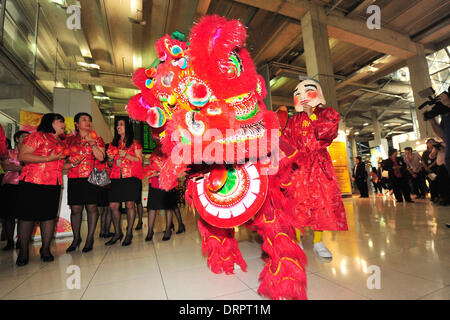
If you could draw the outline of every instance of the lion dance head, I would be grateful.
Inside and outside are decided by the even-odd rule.
[[[249,52],[245,49],[246,29],[240,21],[228,19],[216,15],[204,17],[191,31],[189,45],[167,35],[157,41],[156,46],[160,62],[157,68],[138,69],[132,79],[141,92],[130,100],[127,110],[131,118],[146,122],[157,131],[163,133],[161,141],[166,160],[160,175],[160,185],[167,190],[175,186],[179,175],[188,171],[188,198],[207,222],[220,227],[231,227],[244,223],[253,216],[263,203],[267,192],[267,176],[262,173],[271,164],[267,157],[273,152],[279,133],[279,122],[275,113],[266,109],[263,100],[266,95],[264,79],[257,73]],[[193,164],[203,173],[194,177]]]

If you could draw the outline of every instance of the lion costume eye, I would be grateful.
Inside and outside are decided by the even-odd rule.
[[[177,45],[174,45],[170,50],[171,53],[174,58],[179,58],[183,55],[183,51],[181,47]]]
[[[235,78],[240,76],[240,75],[243,70],[242,62],[237,52],[233,51],[230,56],[229,59],[229,66],[227,72],[229,79]]]
[[[148,89],[152,89],[154,85],[155,82],[154,79],[148,79],[145,81],[145,85]]]
[[[180,46],[176,45],[171,45],[169,40],[165,38],[164,43],[164,44],[168,52],[176,59],[180,58],[184,55],[184,51],[183,50]]]

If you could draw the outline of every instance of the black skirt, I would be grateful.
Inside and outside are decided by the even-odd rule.
[[[99,201],[100,191],[100,187],[99,187],[88,182],[88,178],[68,178],[68,205],[80,205],[97,204]]]
[[[142,180],[139,180],[139,196],[140,194],[138,201],[137,199],[136,204],[141,204],[142,200]]]
[[[134,177],[130,177],[132,178],[111,179],[109,194],[109,202],[118,202],[133,201],[137,201],[141,199],[141,194],[139,193],[140,183],[140,179]]]
[[[177,196],[175,188],[171,190],[167,191],[160,189],[149,187],[147,210],[172,210],[176,208],[177,204]]]
[[[101,207],[108,207],[109,205],[109,195],[110,185],[108,185],[104,187],[100,187],[99,198],[98,206]]]
[[[18,203],[17,217],[19,220],[30,221],[44,221],[54,219],[56,218],[59,210],[61,187],[60,185],[44,185],[29,183],[24,181],[20,181],[19,188],[20,201]]]
[[[18,199],[19,191],[19,185],[13,184],[5,184],[0,187],[0,199],[2,206],[0,213],[0,217],[6,219],[14,219],[17,215],[17,211],[18,207],[17,206],[19,198]]]

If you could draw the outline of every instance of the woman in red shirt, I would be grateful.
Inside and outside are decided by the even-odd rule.
[[[59,114],[49,113],[44,115],[36,131],[25,138],[19,153],[19,161],[26,163],[20,175],[19,190],[22,200],[18,205],[18,239],[20,246],[20,251],[16,263],[19,267],[28,264],[29,242],[35,221],[40,221],[40,226],[42,245],[40,252],[41,258],[45,263],[55,260],[50,251],[50,244],[53,236],[59,205],[62,180],[62,170],[71,167],[71,163],[65,163],[64,149],[67,145],[59,138],[64,135],[65,129],[64,118]]]
[[[81,160],[76,166],[74,162],[68,172],[68,204],[71,209],[71,222],[73,233],[73,243],[67,248],[66,252],[74,251],[81,244],[80,228],[81,230],[82,212],[84,207],[86,208],[88,220],[88,233],[86,242],[82,252],[88,252],[92,250],[94,241],[94,234],[98,219],[98,211],[97,204],[99,200],[100,191],[99,187],[88,182],[88,178],[97,162],[103,161],[105,156],[105,145],[101,137],[97,137],[95,132],[92,131],[92,118],[90,114],[82,112],[75,115],[74,120],[77,134],[66,139],[67,146],[70,150],[70,159],[73,161]]]
[[[3,204],[1,217],[3,217],[6,231],[7,241],[7,245],[2,249],[5,251],[14,249],[14,239],[15,218],[17,210],[17,203],[20,199],[19,196],[19,181],[20,173],[23,168],[23,166],[18,159],[19,150],[24,138],[30,134],[26,131],[17,131],[14,135],[15,148],[7,150],[6,158],[1,163],[1,164],[5,171],[5,175],[1,182],[2,188],[1,192],[2,194],[1,199]]]
[[[151,170],[151,174],[149,178],[149,187],[147,207],[148,213],[148,233],[144,241],[152,241],[154,232],[153,229],[156,217],[156,211],[161,210],[166,211],[166,229],[162,241],[166,241],[171,238],[173,222],[173,214],[177,204],[176,193],[176,189],[174,189],[167,191],[160,189],[159,180],[159,176],[162,166],[163,166],[164,156],[161,149],[161,144],[157,142],[157,146],[153,151],[151,155],[149,169]]]
[[[135,201],[140,200],[141,196],[139,189],[139,183],[143,178],[142,153],[142,147],[134,138],[134,133],[130,122],[121,119],[116,121],[114,138],[107,152],[107,156],[112,163],[112,167],[110,176],[111,180],[111,185],[109,193],[110,208],[112,209],[113,222],[115,230],[115,236],[105,245],[113,245],[123,237],[122,231],[120,225],[120,212],[119,207],[122,202],[126,202],[127,212],[127,232],[125,240],[122,242],[122,246],[126,246],[131,245],[133,228],[136,214],[135,209]]]

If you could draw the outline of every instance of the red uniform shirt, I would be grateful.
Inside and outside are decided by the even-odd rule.
[[[106,171],[108,175],[109,177],[111,173],[111,168],[109,166],[106,161],[102,163],[102,162],[97,161],[95,167],[97,167],[98,170],[102,171],[106,169]]]
[[[87,178],[91,173],[94,167],[97,160],[94,155],[92,148],[87,141],[78,134],[74,136],[71,136],[66,139],[67,147],[72,149],[74,149],[70,147],[77,147],[77,150],[83,159],[77,167],[71,168],[68,172],[68,178]],[[97,146],[101,148],[105,148],[105,144],[101,136],[97,140]],[[71,150],[71,156],[74,156],[74,154]]]
[[[149,167],[152,173],[158,173],[160,172],[163,165],[163,158],[153,153],[150,158],[150,162]],[[159,176],[156,176],[149,179],[149,182],[152,188],[160,189],[159,178]]]
[[[62,185],[62,173],[64,161],[63,159],[49,162],[33,163],[26,164],[21,173],[20,180],[22,180],[30,183],[48,185]],[[58,146],[65,148],[66,146],[65,142],[55,138],[53,134],[41,132],[33,132],[23,140],[23,144],[29,146],[34,150],[32,154],[46,157],[51,155],[55,151]]]
[[[118,154],[114,156],[113,165],[111,171],[110,178],[115,179],[135,177],[143,180],[143,166],[141,161],[132,161],[128,159],[122,158]],[[142,146],[135,139],[130,147],[126,149],[126,144],[119,140],[119,150],[125,150],[130,156],[136,157],[136,150],[142,150]],[[120,164],[118,164],[118,160],[120,160]]]

